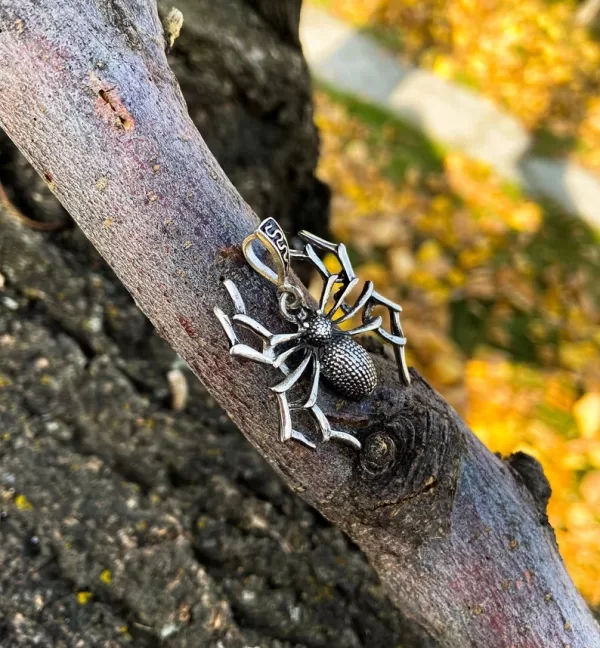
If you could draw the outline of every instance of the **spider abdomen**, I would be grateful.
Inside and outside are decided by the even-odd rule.
[[[355,400],[359,400],[369,395],[377,385],[377,375],[375,366],[370,356],[362,346],[346,335],[338,335],[328,345],[321,349],[320,358],[323,375],[335,390],[341,394]]]

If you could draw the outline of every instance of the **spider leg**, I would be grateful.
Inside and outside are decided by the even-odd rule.
[[[237,323],[259,336],[262,340],[263,345],[262,354],[257,351],[253,352],[247,350],[251,348],[244,345],[235,345],[246,347],[242,350],[231,350],[232,355],[238,355],[267,364],[273,364],[278,368],[280,366],[274,364],[277,359],[275,347],[284,343],[296,340],[304,335],[302,331],[285,334],[273,334],[269,331],[260,323],[244,314],[238,314],[233,316],[234,323]]]
[[[226,315],[222,309],[216,306],[213,310],[221,325],[225,332],[231,347],[238,343],[238,339],[231,321],[230,317]],[[227,279],[222,282],[228,292],[235,306],[236,314],[244,314],[245,316],[246,311],[244,302],[236,286],[233,281]]]
[[[331,274],[327,279],[324,285],[321,296],[319,306],[319,311],[324,312],[326,306],[331,294],[333,287],[339,280],[338,274]]]
[[[357,438],[350,434],[330,429],[332,428],[327,418],[319,406],[313,405],[309,410],[316,422],[321,432],[324,442],[329,441],[332,437],[353,447],[358,450],[361,450],[362,446],[360,442]]]
[[[397,339],[398,340],[392,342],[397,364],[400,372],[400,376],[404,381],[406,385],[411,385],[411,379],[406,360],[405,351],[406,339],[404,335],[400,320],[400,314],[396,310],[391,317],[391,326],[392,332]]]
[[[348,283],[338,296],[336,296],[336,300],[334,304],[328,313],[328,317],[333,317],[338,310],[344,303],[347,297],[357,284],[359,280],[355,278],[348,282]]]
[[[245,305],[241,296],[235,284],[230,280],[224,280],[224,284],[234,304],[237,313],[231,318],[225,314],[221,308],[215,307],[213,310],[221,325],[228,339],[230,346],[230,355],[243,358],[264,364],[273,365],[273,359],[272,354],[265,354],[266,348],[263,348],[263,353],[245,344],[240,343],[234,328],[233,323],[239,323],[264,338],[272,337],[270,333],[256,321],[246,315]]]
[[[406,385],[411,385],[411,378],[408,369],[405,352],[405,346],[399,346],[401,347],[394,346],[394,352],[397,364],[399,368],[400,376],[404,381]]]
[[[312,353],[308,352],[300,364],[286,376],[284,380],[270,388],[276,393],[282,393],[287,391],[295,385],[301,377],[312,358]]]
[[[234,282],[228,279],[223,281],[223,284],[227,290],[234,304],[237,313],[242,314],[246,314],[246,310],[244,302]]]
[[[280,344],[285,343],[296,340],[300,338],[304,335],[304,331],[299,331],[294,333],[280,334],[276,334],[271,336],[270,341],[270,346],[274,348],[275,347]]]
[[[308,409],[315,406],[317,400],[318,394],[320,375],[321,371],[319,359],[315,356],[313,363],[313,370],[311,378],[311,386],[308,397],[306,401],[303,406],[303,409]]]
[[[292,421],[290,409],[285,392],[276,394],[279,406],[280,424],[279,428],[280,434],[280,441],[284,442],[290,439],[292,435]]]
[[[247,345],[238,343],[233,345],[230,350],[230,355],[243,358],[264,364],[273,365],[273,357],[257,350]]]
[[[314,417],[321,432],[324,442],[328,441],[331,437],[331,426],[327,418],[321,409],[321,408],[314,404],[309,410],[313,417]]]
[[[264,327],[264,326],[254,319],[245,314],[240,313],[233,316],[232,320],[245,328],[251,331],[260,337],[265,340],[270,340],[274,335]]]
[[[247,316],[244,302],[235,284],[230,280],[224,280],[224,284],[235,306],[236,314],[230,318],[220,307],[215,307],[213,310],[225,333],[229,342],[231,355],[247,359],[279,368],[286,376],[286,380],[274,389],[278,402],[279,424],[279,437],[282,442],[293,438],[311,449],[316,449],[316,445],[302,433],[292,428],[291,407],[287,398],[287,389],[291,388],[299,379],[310,361],[312,354],[307,354],[300,366],[292,372],[284,362],[291,356],[304,348],[301,343],[296,345],[277,356],[274,349],[277,345],[293,341],[302,337],[303,332],[280,334],[273,334],[257,321]],[[263,348],[262,352],[239,342],[234,326],[235,323],[251,331],[262,339]],[[289,386],[281,391],[276,389],[287,381]]]
[[[356,335],[377,329],[381,327],[383,321],[381,316],[377,316],[364,324],[344,332],[349,335]]]
[[[274,368],[282,368],[283,369],[282,365],[286,362],[287,359],[297,352],[305,348],[301,343],[291,348],[278,355],[273,363]]]
[[[230,346],[230,354],[237,355],[262,362],[264,362],[264,359],[259,359],[254,356],[257,352],[249,346],[238,343],[239,341],[231,319],[235,322],[238,316],[246,317],[246,311],[244,302],[238,290],[233,281],[227,279],[222,282],[227,290],[235,306],[236,314],[231,318],[225,314],[223,310],[218,306],[213,309],[213,311],[220,323],[228,339]]]
[[[273,348],[280,344],[296,340],[304,335],[304,331],[298,331],[293,333],[277,334],[273,334],[269,331],[261,324],[254,319],[244,314],[237,314],[232,317],[234,322],[238,323],[242,326],[251,331],[267,342],[269,347]]]
[[[341,264],[345,274],[348,281],[352,281],[355,277],[355,275],[348,255],[346,247],[344,244],[338,244],[337,247],[336,254]]]
[[[230,345],[230,355],[243,358],[264,364],[273,365],[277,358],[273,348],[280,344],[298,339],[303,334],[299,332],[286,334],[273,334],[257,321],[247,315],[244,302],[235,284],[230,279],[223,282],[235,306],[236,314],[231,317],[227,316],[221,308],[215,307],[214,312],[226,334]],[[233,324],[238,324],[255,334],[262,339],[263,347],[262,352],[248,345],[240,343]]]
[[[303,241],[314,244],[319,248],[323,250],[335,253],[338,245],[333,243],[315,235],[305,230],[301,230],[298,235]]]
[[[395,346],[404,346],[407,341],[403,335],[401,329],[397,330],[397,334],[390,333],[386,330],[382,329],[379,333],[384,340]]]
[[[311,261],[317,269],[323,279],[327,279],[332,274],[326,267],[314,250],[311,244],[307,243],[305,246],[303,251],[295,250],[291,250],[291,258],[295,258],[305,260],[307,259]]]
[[[353,447],[358,450],[362,450],[362,446],[360,442],[357,438],[350,434],[339,431],[331,430],[331,437],[343,442]]]
[[[299,237],[308,244],[311,244],[322,250],[333,253],[336,256],[340,263],[348,281],[350,281],[355,278],[355,276],[346,248],[344,244],[335,244],[327,241],[304,230],[299,232]]]
[[[276,393],[278,402],[279,418],[280,425],[279,430],[280,441],[284,442],[290,439],[294,439],[302,443],[311,449],[315,449],[316,445],[301,433],[293,429],[290,408],[287,398],[286,393]]]
[[[357,301],[353,307],[348,309],[349,310],[344,309],[345,313],[343,316],[335,320],[336,325],[337,324],[344,322],[356,315],[367,303],[371,297],[374,289],[374,285],[372,281],[367,281],[364,286],[362,291]]]
[[[234,346],[238,341],[237,336],[234,329],[230,319],[224,312],[222,309],[217,306],[213,310],[213,311],[221,325],[229,341],[230,347]]]
[[[405,348],[407,341],[404,335],[400,319],[400,314],[402,310],[401,306],[393,302],[376,292],[375,291],[363,312],[363,322],[368,321],[374,306],[381,305],[387,308],[390,315],[391,327],[391,332],[386,331],[383,327],[379,328],[377,332],[379,336],[392,345],[398,367],[400,379],[407,385],[411,385],[411,379],[406,361]]]

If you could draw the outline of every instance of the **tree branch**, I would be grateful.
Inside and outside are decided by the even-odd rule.
[[[219,278],[234,279],[250,308],[271,331],[287,330],[277,312],[274,291],[247,267],[240,252],[241,240],[255,228],[258,221],[221,171],[192,123],[164,53],[164,40],[154,4],[143,0],[0,0],[0,122],[112,267],[160,333],[189,364],[252,443],[295,491],[348,533],[363,548],[395,601],[444,646],[600,646],[598,627],[566,573],[545,515],[546,484],[538,465],[520,457],[506,463],[488,453],[449,406],[414,372],[411,387],[399,385],[394,365],[379,353],[376,358],[381,383],[370,399],[352,404],[324,391],[320,405],[337,428],[358,436],[365,446],[361,454],[337,443],[319,444],[316,451],[277,440],[277,405],[268,388],[274,376],[269,369],[232,360],[212,307],[229,303]]]

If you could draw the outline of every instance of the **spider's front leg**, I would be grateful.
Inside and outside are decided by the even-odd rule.
[[[220,307],[215,307],[214,312],[226,334],[230,344],[230,355],[241,357],[264,364],[273,365],[277,359],[275,347],[280,344],[297,338],[298,334],[273,334],[257,321],[247,315],[244,302],[235,284],[230,280],[225,280],[223,283],[233,301],[236,311],[232,318],[226,315]],[[261,339],[263,347],[262,352],[239,341],[233,324],[237,324],[257,335]]]
[[[230,345],[230,355],[236,356],[264,364],[272,365],[274,359],[268,355],[253,348],[248,345],[239,342],[235,329],[231,320],[219,307],[215,307],[214,312],[226,334]]]

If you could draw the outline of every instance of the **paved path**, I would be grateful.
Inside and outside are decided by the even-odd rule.
[[[520,122],[477,94],[440,78],[425,70],[405,65],[373,40],[321,10],[305,4],[302,12],[301,39],[305,55],[314,77],[376,105],[417,127],[434,140],[448,147],[461,150],[472,158],[486,162],[505,178],[518,182],[530,192],[550,198],[570,212],[578,214],[594,227],[600,230],[600,179],[576,163],[528,155],[531,138]]]

